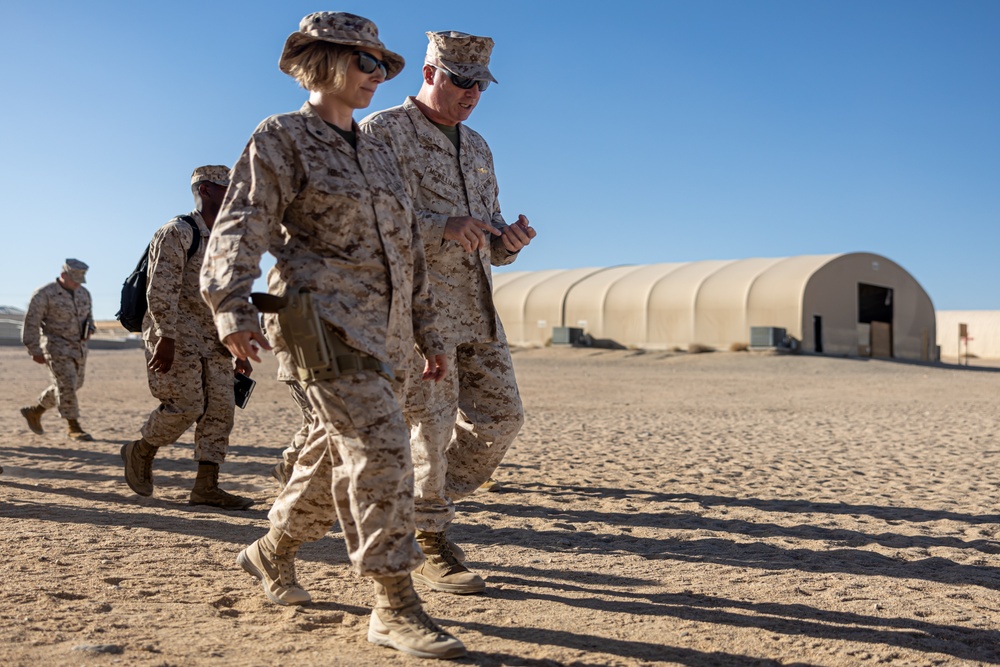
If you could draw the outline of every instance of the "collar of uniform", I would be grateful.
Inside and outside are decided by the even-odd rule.
[[[335,147],[345,153],[352,155],[356,152],[345,139],[336,132],[333,128],[329,127],[323,119],[319,117],[314,108],[307,100],[299,111],[305,117],[307,131],[316,138]],[[356,122],[352,118],[352,129],[360,136],[361,134],[358,129]]]
[[[403,107],[413,123],[419,139],[424,143],[431,143],[450,154],[456,157],[458,153],[454,145],[423,113],[415,103],[413,97],[408,97],[404,102]],[[465,145],[466,131],[463,124],[459,122],[460,145]]]
[[[200,212],[195,210],[188,214],[195,220],[198,227],[203,237],[206,237],[210,235],[210,231],[202,216]]]

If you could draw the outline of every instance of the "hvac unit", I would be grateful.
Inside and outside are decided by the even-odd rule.
[[[757,349],[778,348],[786,346],[786,329],[777,327],[759,327],[755,326],[750,328],[750,349]]]
[[[570,345],[575,346],[579,344],[583,335],[583,329],[574,327],[553,327],[552,334],[552,345]]]

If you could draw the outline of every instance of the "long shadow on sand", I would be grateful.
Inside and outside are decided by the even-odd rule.
[[[809,524],[802,524],[791,526],[765,522],[753,522],[741,519],[708,518],[691,512],[678,512],[667,509],[662,512],[604,512],[593,510],[559,509],[541,506],[506,503],[483,504],[466,500],[461,505],[464,514],[494,513],[537,518],[558,522],[575,530],[577,524],[600,523],[627,529],[641,527],[694,531],[706,530],[766,538],[778,537],[829,542],[835,546],[857,547],[872,544],[898,549],[918,548],[927,549],[940,547],[971,550],[989,554],[1000,554],[1000,542],[990,539],[965,540],[951,536],[905,535],[890,532],[870,533],[850,529],[830,528]],[[905,516],[886,520],[898,522],[906,521]],[[615,539],[628,541],[628,535]],[[822,510],[814,510],[815,514],[822,514]]]
[[[958,586],[976,585],[1000,591],[1000,571],[993,567],[961,564],[941,557],[904,561],[862,549],[787,549],[759,542],[753,543],[717,538],[689,539],[660,539],[619,536],[582,531],[495,528],[465,525],[463,533],[473,542],[495,545],[512,544],[531,544],[542,551],[586,553],[632,553],[648,560],[658,560],[705,563],[769,571],[796,570],[819,573],[843,573],[858,576],[877,576],[902,579],[918,579]]]
[[[527,628],[509,627],[472,622],[452,622],[469,630],[515,642],[524,642],[541,645],[558,646],[588,653],[598,652],[605,653],[636,661],[640,664],[663,663],[686,665],[694,667],[746,667],[750,665],[757,667],[810,667],[811,663],[778,661],[722,652],[707,652],[655,643],[624,641],[596,635],[590,635],[540,628]],[[548,659],[533,659],[518,655],[498,653],[482,653],[472,651],[465,660],[478,665],[493,667],[504,665],[521,665],[529,667],[554,667],[561,664]],[[603,667],[608,663],[574,660],[571,664],[575,667]]]
[[[198,537],[241,546],[247,546],[267,531],[267,505],[258,505],[246,511],[230,512],[219,509],[189,506],[185,503],[153,497],[145,498],[133,495],[127,489],[122,492],[95,492],[77,488],[58,488],[18,482],[0,477],[0,492],[4,488],[15,488],[35,494],[48,494],[44,503],[21,499],[15,502],[4,501],[0,514],[0,518],[24,521],[42,521],[96,526],[138,528],[159,532]],[[348,560],[342,539],[334,538],[331,545],[324,544],[323,548],[305,548],[300,552],[299,560],[334,565],[348,564]],[[87,507],[70,506],[58,502],[59,495],[85,502]],[[181,511],[188,516],[176,516]]]
[[[123,464],[119,453],[49,446],[22,446],[13,447],[0,447],[0,460],[27,456],[40,464],[37,468],[20,467],[20,475],[37,479],[59,479],[97,482],[120,479]],[[280,458],[280,448],[271,448],[266,451],[273,456],[273,462],[262,463],[233,458],[247,456],[245,447],[235,446],[230,449],[230,458],[222,467],[222,477],[249,476],[265,480],[269,478],[271,468]],[[194,473],[198,464],[191,457],[194,445],[183,441],[160,449],[154,463],[154,473]],[[43,464],[53,462],[63,465],[70,463],[115,470],[115,474],[89,472],[81,470],[48,468]],[[126,440],[116,441],[108,441],[114,444],[126,444]],[[185,458],[177,458],[179,452]]]
[[[747,507],[761,511],[783,513],[818,513],[842,515],[865,515],[888,521],[924,522],[945,520],[976,524],[986,523],[1000,524],[1000,513],[980,515],[912,507],[821,502],[792,499],[760,499],[686,493],[665,493],[644,490],[602,487],[505,482],[503,493],[540,493],[553,499],[568,498],[562,502],[585,502],[590,498],[633,500],[668,503],[685,502],[695,502],[703,506]]]
[[[787,525],[705,517],[692,512],[678,512],[671,506],[657,512],[604,512],[586,509],[595,489],[579,493],[560,489],[577,495],[574,503],[558,508],[536,504],[492,502],[482,503],[471,498],[460,503],[463,516],[485,515],[482,526],[463,521],[463,528],[471,540],[489,544],[534,544],[544,551],[580,551],[590,553],[627,552],[652,560],[675,560],[771,570],[795,569],[810,572],[839,572],[862,576],[882,576],[904,579],[919,579],[956,585],[973,584],[1000,591],[1000,569],[960,563],[941,557],[914,558],[912,554],[892,557],[856,547],[873,544],[893,549],[927,549],[941,547],[992,554],[1000,553],[1000,543],[987,539],[965,540],[950,536],[906,535],[894,533],[869,534],[855,530],[833,529],[811,524]],[[866,507],[867,512],[886,521],[970,519],[970,523],[984,523],[986,517],[904,508]],[[827,548],[787,548],[761,542],[748,543],[714,535],[690,538],[707,532],[732,534],[761,538],[777,537],[829,544]],[[547,520],[552,529],[490,528],[492,514]],[[608,490],[612,497],[653,499],[668,502],[689,496]],[[799,510],[821,515],[828,508],[844,514],[866,513],[852,510],[856,506],[807,503]],[[628,533],[634,527],[658,528],[682,533],[675,537],[654,538],[634,536]],[[768,511],[780,512],[786,509],[786,502],[727,499],[735,505],[746,503],[769,505]],[[595,523],[622,529],[602,533]],[[508,485],[505,492],[490,498],[499,500],[514,490]],[[723,499],[713,498],[716,503],[726,504]]]
[[[642,594],[626,591],[584,587],[565,582],[544,581],[552,572],[515,567],[508,569],[512,576],[490,576],[490,582],[508,584],[501,589],[491,589],[490,596],[514,601],[547,600],[564,605],[606,613],[675,618],[686,621],[739,627],[756,628],[769,633],[899,647],[926,653],[939,653],[962,659],[1000,664],[1000,632],[933,623],[907,618],[870,616],[847,612],[829,611],[806,605],[750,602],[696,594]],[[597,648],[625,657],[648,658],[648,651],[637,655],[628,642],[618,643],[601,638],[533,630],[534,633],[553,634],[550,638],[531,637],[530,641],[560,644],[572,648],[593,650]],[[733,663],[699,662],[704,656],[692,656],[693,663],[684,658],[684,650],[664,646],[667,655],[679,654],[671,659],[687,664],[747,664],[738,662]],[[493,633],[516,632],[515,628],[489,628]],[[550,588],[554,594],[539,592],[538,588]],[[554,593],[579,593],[576,598]],[[721,653],[722,658],[739,658]]]

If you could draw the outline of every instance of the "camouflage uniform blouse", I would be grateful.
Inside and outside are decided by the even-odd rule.
[[[448,217],[471,216],[501,229],[506,226],[498,201],[498,188],[491,151],[483,137],[463,124],[459,124],[460,152],[444,134],[425,117],[410,97],[401,105],[370,115],[361,122],[361,129],[391,146],[398,158],[420,221],[433,294],[439,306],[438,326],[448,345],[476,342],[506,341],[492,298],[492,281],[490,265],[501,266],[513,262],[518,254],[508,252],[499,237],[492,237],[490,250],[480,249],[478,255],[467,253],[459,243],[442,239]]]
[[[193,230],[189,224],[177,217],[155,232],[149,248],[147,292],[148,309],[143,322],[143,339],[154,343],[160,338],[173,338],[178,349],[206,356],[213,353],[229,354],[217,339],[211,311],[201,296],[199,283],[200,269],[205,253],[209,230],[200,213],[196,211],[189,214],[196,222],[201,236],[197,250],[189,259],[187,255],[193,241]]]
[[[201,278],[202,293],[213,309],[219,339],[238,331],[259,331],[256,311],[247,300],[253,281],[260,275],[259,260],[265,250],[275,256],[280,281],[290,287],[312,290],[319,315],[343,336],[349,345],[401,369],[405,367],[415,338],[425,355],[444,353],[427,285],[425,261],[417,223],[392,153],[379,141],[358,133],[356,150],[317,115],[307,101],[300,111],[269,117],[258,126],[232,172],[232,181],[210,239]]]
[[[38,289],[33,293],[23,323],[22,340],[30,355],[60,356],[81,359],[86,355],[86,341],[94,331],[91,300],[88,290],[81,286],[74,290],[68,290],[55,281]]]

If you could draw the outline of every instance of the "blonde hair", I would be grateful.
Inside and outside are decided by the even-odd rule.
[[[346,84],[347,71],[354,49],[351,47],[320,40],[316,40],[306,44],[289,57],[287,66],[290,75],[299,82],[300,86],[306,90],[327,93],[335,93],[343,89]]]

